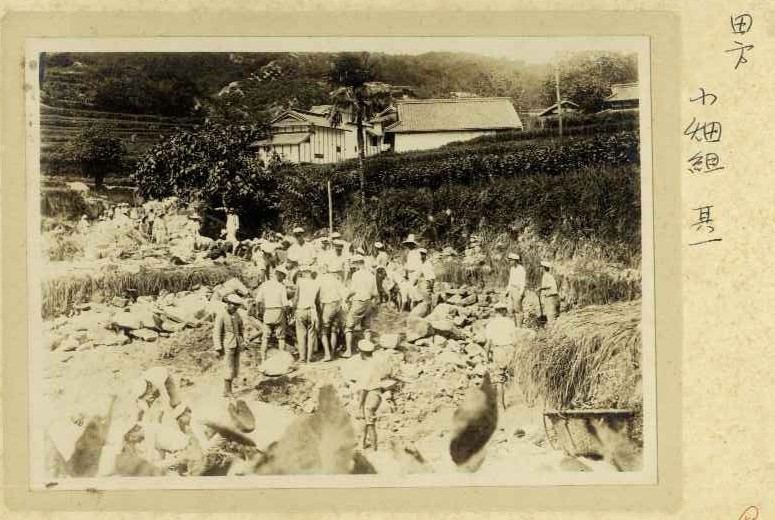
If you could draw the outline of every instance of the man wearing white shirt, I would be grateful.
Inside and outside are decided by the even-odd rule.
[[[559,293],[556,279],[551,272],[552,264],[547,261],[542,261],[541,266],[543,270],[541,285],[539,289],[539,294],[542,299],[545,314],[547,319],[547,323],[551,323],[559,316]]]
[[[508,286],[508,292],[511,304],[511,309],[514,315],[515,323],[517,327],[522,327],[523,321],[523,303],[526,285],[526,272],[524,267],[521,262],[521,258],[518,254],[512,253],[508,255],[508,260],[510,264]]]
[[[303,265],[307,264],[312,265],[315,261],[317,254],[314,245],[310,242],[305,241],[304,236],[304,229],[300,227],[295,227],[293,231],[294,242],[289,246],[286,258],[295,260],[299,265]]]
[[[407,247],[408,251],[407,253],[405,266],[410,282],[414,283],[417,277],[417,273],[422,263],[421,255],[419,251],[419,245],[416,240],[414,234],[410,234],[407,239],[403,241],[403,245]]]
[[[359,268],[352,276],[346,300],[349,304],[349,308],[345,322],[345,334],[346,350],[345,357],[351,357],[353,353],[353,332],[357,326],[363,328],[367,320],[373,304],[378,296],[375,278],[372,273],[364,267],[364,261],[362,256],[357,255],[352,258],[352,264]]]

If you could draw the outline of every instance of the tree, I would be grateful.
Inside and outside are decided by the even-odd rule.
[[[279,163],[275,161],[266,162],[259,160],[250,148],[250,143],[267,136],[267,128],[263,125],[219,124],[211,123],[192,130],[180,131],[148,150],[140,160],[132,176],[142,197],[159,199],[170,196],[177,196],[184,202],[201,204],[207,216],[217,215],[215,209],[226,206],[235,208],[245,224],[243,228],[249,230],[258,227],[276,216],[277,200],[277,182],[274,173]],[[211,221],[219,224],[222,220],[222,215]]]
[[[373,81],[377,75],[374,67],[370,64],[368,53],[342,53],[337,56],[332,66],[331,79],[334,84],[340,86],[331,93],[331,101],[333,106],[331,112],[331,121],[334,126],[341,124],[343,119],[343,113],[348,113],[356,125],[360,183],[361,201],[365,203],[364,161],[365,157],[364,134],[364,122],[389,106],[392,101],[392,92],[389,84]]]
[[[80,164],[84,177],[93,177],[95,184],[95,190],[101,190],[104,179],[107,173],[113,173],[121,169],[126,155],[126,151],[123,141],[116,136],[112,127],[104,124],[97,124],[83,129],[80,134],[65,147],[64,156],[70,161]]]
[[[588,51],[568,54],[560,60],[559,65],[561,97],[577,103],[583,111],[590,113],[599,112],[603,107],[603,101],[611,92],[610,85],[617,83],[635,82],[638,78],[637,55],[628,55],[614,52]],[[546,77],[543,89],[545,107],[556,102],[554,71]]]

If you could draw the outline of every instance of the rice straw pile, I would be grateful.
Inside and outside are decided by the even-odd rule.
[[[641,300],[586,307],[560,316],[547,332],[533,343],[517,352],[515,370],[517,381],[528,396],[542,396],[548,407],[565,408],[640,408],[642,401],[640,389],[641,345]]]

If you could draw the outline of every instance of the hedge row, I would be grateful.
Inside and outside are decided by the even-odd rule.
[[[638,133],[631,131],[592,136],[522,142],[495,143],[488,146],[459,147],[412,154],[405,154],[368,159],[365,164],[367,197],[383,200],[399,186],[410,196],[420,193],[434,194],[451,186],[453,190],[468,186],[475,188],[474,192],[495,185],[501,179],[525,179],[525,183],[540,182],[531,178],[549,179],[561,176],[560,184],[568,183],[567,176],[586,169],[605,169],[613,166],[638,165]],[[359,189],[358,169],[344,169],[336,165],[331,167],[289,167],[279,173],[280,209],[283,221],[316,224],[327,216],[326,179],[332,179],[332,197],[337,214],[349,205]],[[399,198],[393,202],[402,205]],[[399,219],[412,219],[408,215]]]
[[[580,137],[550,138],[528,141],[518,141],[443,148],[438,150],[401,154],[385,154],[370,158],[364,162],[367,195],[380,194],[384,189],[396,186],[436,188],[446,184],[471,184],[484,180],[504,177],[527,176],[538,174],[549,175],[560,175],[593,165],[619,165],[639,162],[639,137],[637,131],[623,131],[614,133]],[[335,166],[307,166],[298,168],[298,175],[309,181],[310,187],[323,186],[328,179],[349,189],[356,189],[358,185],[358,172],[357,163],[349,161]]]

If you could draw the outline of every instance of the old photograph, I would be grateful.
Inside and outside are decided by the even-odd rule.
[[[529,38],[341,38],[178,41],[36,41],[27,54],[37,62],[27,95],[30,229],[30,474],[39,489],[521,485],[653,483],[656,477],[656,437],[649,50],[647,37]]]

